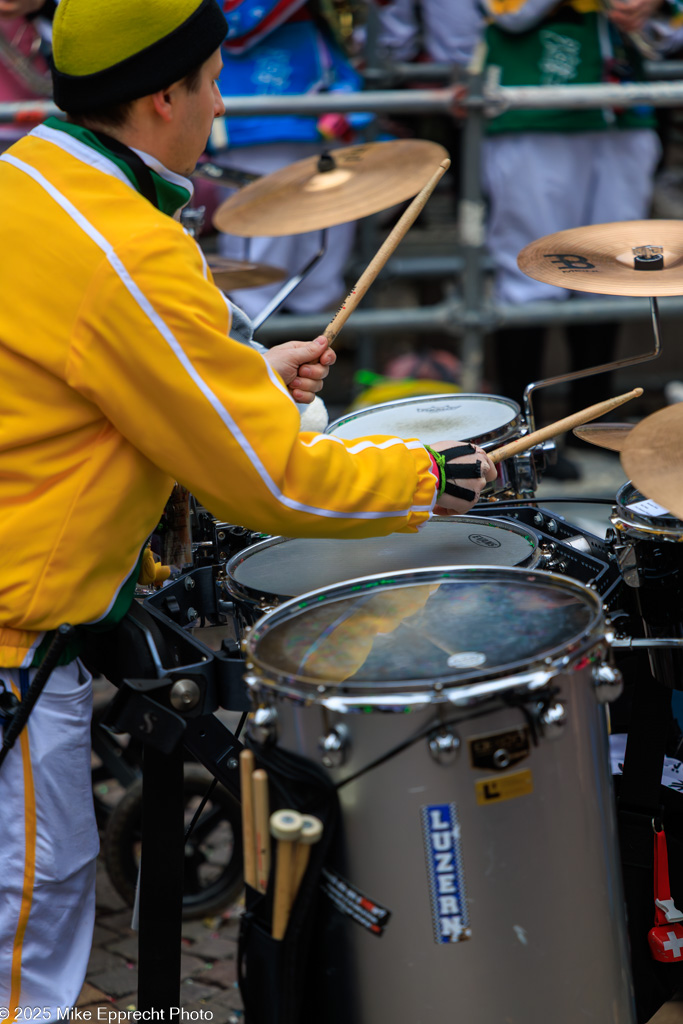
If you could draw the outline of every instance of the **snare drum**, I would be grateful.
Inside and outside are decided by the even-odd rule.
[[[474,442],[488,452],[519,438],[528,432],[517,403],[505,397],[476,394],[437,394],[425,396],[416,396],[354,411],[335,421],[327,427],[326,432],[345,439],[379,435],[388,435],[406,438],[418,438],[425,444],[451,439]],[[487,492],[504,492],[525,495],[534,494],[538,483],[537,460],[531,453],[527,452],[498,463],[498,480],[487,487]]]
[[[671,514],[665,513],[653,502],[645,498],[630,481],[617,492],[616,505],[610,517],[613,529],[608,539],[613,544],[624,582],[634,590],[645,636],[656,638],[683,638],[683,522]],[[648,651],[652,672],[657,680],[667,686],[683,690],[683,653],[674,650],[658,649]]]
[[[478,516],[433,517],[416,533],[364,539],[293,539],[274,537],[252,545],[234,556],[226,565],[226,587],[235,604],[239,630],[252,623],[268,609],[300,594],[362,575],[432,567],[439,565],[476,564],[487,566],[540,566],[545,556],[537,534],[521,524]]]
[[[330,929],[344,937],[349,977],[334,979],[352,1001],[348,1018],[358,1024],[413,1024],[444,1020],[520,1024],[634,1023],[603,701],[619,695],[619,675],[608,664],[601,600],[585,586],[550,573],[510,568],[457,567],[367,577],[304,595],[270,612],[255,625],[247,641],[248,684],[256,704],[269,710],[251,726],[255,744],[270,742],[324,766],[339,790],[344,866],[323,870],[324,901],[332,904]],[[334,991],[321,1000],[319,1020],[334,1019]],[[343,958],[321,968],[324,987]]]

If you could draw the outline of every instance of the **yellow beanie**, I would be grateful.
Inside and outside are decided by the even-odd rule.
[[[138,98],[156,91],[180,79],[206,60],[221,44],[227,32],[227,24],[217,0],[70,0],[60,0],[55,17],[53,31],[53,75],[54,99],[59,107],[71,113],[84,113]]]

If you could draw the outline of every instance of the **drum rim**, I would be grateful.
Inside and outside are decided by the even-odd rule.
[[[516,412],[512,420],[498,428],[476,435],[460,438],[460,440],[470,440],[475,436],[483,439],[480,446],[486,449],[486,445],[506,441],[513,436],[522,436],[525,431],[521,408],[517,402],[505,396],[476,393],[453,392],[445,394],[441,393],[422,396],[411,396],[357,409],[335,420],[326,427],[324,433],[334,435],[334,428],[381,409],[392,408],[426,402],[444,401],[446,399],[480,399],[486,401],[492,401],[509,406],[511,410]],[[386,436],[394,436],[390,429]],[[376,433],[366,435],[376,437]]]
[[[262,608],[265,613],[276,606],[281,607],[284,602],[300,598],[306,591],[299,595],[284,595],[273,592],[257,590],[243,581],[236,580],[234,570],[249,558],[254,557],[267,548],[278,546],[285,542],[295,540],[339,540],[339,538],[294,538],[282,536],[275,536],[257,542],[244,548],[229,559],[225,566],[225,586],[229,595],[254,607]],[[495,519],[495,523],[502,521],[509,532],[533,537],[534,545],[530,555],[531,561],[525,566],[510,566],[515,568],[535,569],[543,557],[541,538],[533,529],[523,526],[517,521],[500,517],[492,517],[460,515],[456,516],[433,516],[423,525],[422,529],[439,524],[469,523],[481,525],[489,525],[489,519]],[[393,572],[405,571],[410,572],[420,571],[416,568],[405,570],[389,570]],[[345,584],[348,580],[340,580],[328,587]],[[374,575],[386,575],[386,572]]]
[[[632,481],[626,481],[617,492],[615,505],[610,520],[615,529],[621,534],[653,540],[677,543],[683,542],[683,522],[671,514],[660,517],[662,521],[660,525],[657,524],[657,518],[644,515],[628,509],[621,497],[627,488],[633,488],[637,493],[641,494],[635,486]],[[667,523],[666,519],[673,519],[680,524],[677,528],[673,523]]]
[[[265,613],[248,631],[243,645],[247,672],[245,682],[250,692],[295,703],[314,704],[342,713],[369,709],[380,711],[401,711],[442,702],[456,706],[468,706],[489,700],[502,692],[542,690],[558,674],[567,672],[586,659],[586,655],[600,645],[607,646],[607,625],[601,599],[592,589],[572,578],[545,570],[510,567],[453,566],[443,565],[424,570],[399,570],[391,574],[382,573],[361,577],[301,595]],[[343,685],[281,672],[260,660],[254,647],[272,624],[286,618],[291,610],[299,610],[302,599],[314,600],[321,595],[340,596],[339,592],[365,582],[372,586],[375,581],[401,580],[411,576],[419,576],[418,583],[435,582],[446,574],[452,574],[456,579],[465,574],[471,579],[474,571],[485,582],[490,575],[524,578],[530,583],[552,584],[581,596],[592,609],[591,619],[584,631],[562,644],[539,652],[536,660],[523,664],[511,662],[501,683],[505,666],[476,671],[474,680],[467,683],[462,672],[433,680],[429,689],[424,679],[402,681],[378,694],[371,683],[355,685],[352,691],[345,691]]]

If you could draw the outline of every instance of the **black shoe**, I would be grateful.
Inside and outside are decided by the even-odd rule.
[[[582,474],[579,466],[559,452],[555,463],[548,466],[545,471],[544,477],[563,481],[577,481],[581,479]]]

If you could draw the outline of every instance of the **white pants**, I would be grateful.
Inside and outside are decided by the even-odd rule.
[[[535,132],[502,134],[484,139],[483,184],[490,201],[487,245],[496,266],[495,295],[497,302],[519,304],[528,301],[569,298],[570,292],[526,276],[517,266],[517,254],[529,243],[547,234],[579,226],[648,218],[653,190],[653,176],[660,153],[660,144],[656,133],[649,129],[616,130],[564,133]]]
[[[92,798],[90,753],[91,677],[78,663],[54,670],[25,727],[0,769],[0,1008],[9,1011],[8,1021],[18,1020],[17,1007],[25,1011],[40,1007],[40,1021],[57,1020],[57,1009],[73,1006],[83,985],[91,947],[95,910],[95,862],[99,845]],[[0,670],[0,680],[19,695],[19,670]]]
[[[304,314],[336,309],[347,293],[344,272],[354,240],[355,221],[328,228],[326,254],[287,299],[284,307],[294,313]],[[223,234],[219,235],[218,252],[225,257],[268,264],[285,270],[288,278],[301,271],[321,247],[322,230],[287,236],[246,238]],[[322,144],[280,143],[228,150],[215,158],[215,163],[257,174],[266,175],[292,163],[322,153]],[[229,297],[252,318],[256,317],[283,285],[284,281],[275,285],[231,291]],[[286,201],[281,212],[287,214]]]

